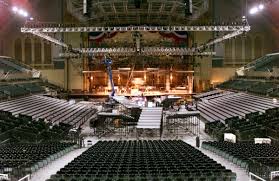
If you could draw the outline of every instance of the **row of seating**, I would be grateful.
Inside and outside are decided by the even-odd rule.
[[[73,104],[64,100],[57,99],[39,95],[34,95],[25,97],[0,103],[0,110],[11,112],[14,115],[22,114],[30,116],[34,119],[45,119],[49,122],[57,124],[61,122],[74,126],[79,127],[89,118],[97,112],[95,108],[89,105],[79,104]]]
[[[29,95],[31,93],[39,93],[44,92],[44,89],[40,86],[36,84],[38,83],[19,83],[15,84],[6,84],[0,85],[0,91],[1,97],[6,98],[6,99],[9,97],[13,98],[21,96]]]
[[[234,117],[245,117],[245,115],[255,112],[259,112],[263,113],[267,110],[273,108],[278,107],[279,105],[278,103],[273,101],[273,100],[274,99],[261,97],[254,95],[243,93],[235,93],[229,92],[231,93],[223,93],[221,96],[213,98],[209,100],[205,100],[201,101],[198,102],[198,109],[201,113],[201,114],[207,121],[211,122],[218,121],[218,120],[224,122],[226,119]]]
[[[24,176],[25,174],[29,174],[48,164],[51,161],[57,158],[74,149],[74,143],[68,143],[51,142],[47,143],[41,143],[37,144],[33,143],[20,143],[0,144],[0,173],[10,174],[16,177]]]
[[[254,80],[234,79],[236,80],[230,80],[223,83],[218,86],[219,88],[224,89],[229,89],[241,91],[245,91],[261,95],[269,95],[271,96],[273,91],[278,91],[279,85],[277,82],[270,82]]]
[[[200,151],[180,140],[132,141],[128,141],[100,141],[90,148],[59,171],[55,175],[51,176],[51,181],[60,180],[92,180],[96,179],[101,180],[151,180],[155,179],[160,180],[168,179],[173,180],[185,180],[190,179],[205,180],[210,179],[235,180],[236,176],[232,171],[227,169],[220,164],[205,155]]]
[[[18,117],[13,116],[11,113],[7,112],[0,111],[0,142],[3,141],[10,141],[8,142],[15,141],[32,141],[36,142],[40,141],[40,142],[52,140],[61,140],[67,138],[69,130],[70,130],[72,126],[70,125],[61,123],[56,125],[53,125],[49,123],[44,122],[44,120],[40,119],[37,121],[33,121],[31,117],[23,115],[19,115]]]
[[[218,121],[214,122],[206,123],[205,128],[205,132],[206,132],[210,135],[219,139],[220,140],[222,140],[222,135],[226,132],[230,132],[236,134],[239,140],[250,140],[256,137],[267,137],[269,136],[275,138],[279,138],[279,131],[277,131],[279,127],[279,108],[275,108],[271,109],[265,111],[267,112],[261,114],[258,112],[247,114],[242,118],[238,117],[234,117],[226,119],[224,122]]]
[[[269,180],[269,176],[271,171],[277,171],[279,168],[279,147],[276,147],[269,144],[256,144],[253,142],[239,142],[235,143],[227,142],[219,142],[214,141],[214,142],[202,142],[202,148],[207,149],[213,152],[244,168],[251,172],[256,174]]]

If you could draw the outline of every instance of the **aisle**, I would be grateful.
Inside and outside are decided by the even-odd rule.
[[[50,176],[54,174],[70,162],[75,158],[82,154],[83,152],[87,150],[87,148],[83,148],[81,149],[77,149],[69,153],[54,161],[47,165],[47,166],[40,169],[36,172],[33,175],[32,173],[31,181],[44,181],[50,178]]]

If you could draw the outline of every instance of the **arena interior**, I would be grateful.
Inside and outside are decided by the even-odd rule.
[[[275,0],[0,0],[0,181],[7,181],[257,181],[279,181],[279,1]]]

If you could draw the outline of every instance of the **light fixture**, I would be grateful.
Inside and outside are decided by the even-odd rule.
[[[26,18],[29,16],[28,12],[23,9],[21,9],[15,6],[14,7],[13,5],[12,10],[15,14],[17,14]],[[31,18],[30,19],[31,21]]]
[[[264,5],[262,4],[261,3],[258,7],[258,9],[263,10],[264,9]]]
[[[15,12],[19,11],[18,10],[18,9],[15,5],[13,8],[12,6],[12,11]]]
[[[249,12],[251,15],[256,14],[259,10],[259,8],[258,7],[255,7],[251,8]]]

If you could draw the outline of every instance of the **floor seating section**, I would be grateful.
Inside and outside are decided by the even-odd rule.
[[[231,132],[237,135],[238,139],[241,140],[250,140],[256,137],[266,137],[268,136],[279,139],[279,108],[274,108],[266,110],[266,112],[261,114],[258,112],[247,114],[242,118],[238,117],[234,117],[226,119],[224,122],[218,121],[214,122],[206,123],[205,128],[205,132],[206,132],[219,140],[222,140],[223,134],[223,133],[227,132]]]
[[[31,117],[23,115],[19,115],[18,117],[13,116],[11,113],[1,111],[0,114],[0,142],[20,142],[24,141],[33,142],[42,142],[47,141],[62,140],[67,138],[70,129],[72,128],[71,125],[66,124],[62,123],[55,125],[50,124],[45,122],[41,119],[37,121],[33,121]]]
[[[35,120],[40,118],[45,119],[49,122],[54,123],[58,123],[62,122],[70,125],[78,127],[80,126],[93,115],[98,111],[95,108],[89,105],[79,104],[72,104],[66,100],[62,100],[48,97],[39,95],[34,95],[25,97],[0,103],[0,110],[11,112],[14,115],[22,114],[30,116]]]
[[[270,98],[261,97],[254,95],[243,93],[224,92],[224,93],[217,95],[213,99],[211,95],[209,100],[205,97],[198,102],[198,109],[201,113],[201,116],[209,122],[220,121],[224,123],[226,119],[234,117],[245,117],[246,114],[257,112],[263,113],[267,110],[272,108],[279,107],[279,103],[274,101]]]
[[[211,178],[212,180],[216,179],[229,180],[236,180],[236,175],[232,171],[227,169],[223,166],[205,155],[200,151],[180,140],[134,141],[128,141],[100,141],[86,151],[80,156],[76,158],[50,178],[49,181],[63,180],[67,181],[76,180],[178,180],[197,179],[204,180]]]
[[[221,156],[242,167],[260,176],[268,178],[271,171],[277,171],[279,168],[279,148],[268,144],[256,144],[253,142],[240,142],[236,143],[226,142],[213,142],[202,142],[202,148],[207,149]]]
[[[0,144],[0,173],[10,174],[16,177],[19,177],[28,173],[34,172],[40,168],[46,165],[50,162],[60,157],[66,153],[74,149],[75,147],[73,143],[64,143],[52,142],[50,143],[38,143],[40,144],[29,143],[4,144]]]
[[[230,80],[225,82],[220,85],[219,84],[219,88],[224,89],[234,90],[241,91],[245,91],[256,94],[263,95],[267,95],[271,96],[275,94],[272,92],[277,92],[279,88],[279,84],[278,82],[270,81],[266,81],[243,79],[236,79],[234,80]]]

